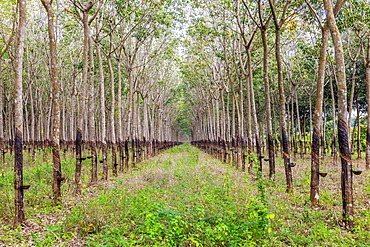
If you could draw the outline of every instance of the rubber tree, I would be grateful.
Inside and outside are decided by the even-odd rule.
[[[338,96],[338,138],[342,168],[341,171],[341,187],[342,191],[343,213],[344,221],[348,229],[353,229],[353,217],[354,213],[353,200],[353,179],[351,155],[349,147],[349,131],[347,113],[348,115],[347,102],[347,91],[345,67],[343,46],[332,5],[331,0],[324,0],[324,6],[325,6],[327,22],[331,32],[331,36],[333,40],[335,54]]]
[[[260,0],[258,0],[258,22],[256,19],[256,22],[261,34],[262,43],[263,47],[263,76],[265,93],[266,119],[267,148],[268,150],[269,174],[270,179],[275,180],[275,164],[274,143],[272,133],[272,124],[271,107],[270,84],[268,74],[269,69],[268,66],[268,60],[269,48],[268,48],[266,32],[272,17],[272,15],[265,17],[266,13],[262,10],[266,8],[264,7]]]
[[[329,25],[327,21],[323,24],[313,8],[307,0],[306,2],[319,25],[322,35],[321,40],[319,60],[317,75],[316,98],[314,116],[314,121],[312,137],[311,150],[311,172],[310,195],[311,205],[317,205],[319,201],[319,189],[320,183],[319,179],[320,165],[320,137],[321,133],[323,108],[324,88],[325,73],[326,63],[326,55],[328,47],[329,42],[330,32]],[[339,1],[334,10],[335,15],[338,13],[344,1]]]
[[[367,42],[370,29],[370,15],[368,14],[370,10],[369,2],[366,0],[361,0],[357,1],[347,1],[346,7],[341,10],[341,18],[337,20],[339,29],[348,34],[349,35],[343,35],[343,42],[346,52],[346,58],[349,59],[352,64],[353,69],[350,69],[352,75],[351,79],[351,85],[350,95],[349,118],[351,115],[354,99],[358,99],[362,98],[362,86],[367,84],[366,71]],[[357,138],[357,146],[358,158],[361,154],[361,142],[360,138]],[[359,107],[365,109],[366,103],[359,99]],[[361,62],[356,61],[359,57],[363,58]],[[363,85],[362,75],[365,77],[365,83]],[[356,90],[354,90],[355,86],[355,81],[359,81],[356,84]],[[354,136],[355,132],[354,130],[351,135]],[[370,159],[366,162],[370,165]],[[360,128],[359,123],[356,127]],[[353,146],[354,139],[351,146]],[[361,70],[364,69],[364,72]],[[358,122],[358,118],[356,122]]]
[[[86,99],[86,86],[88,81],[89,59],[89,47],[91,42],[90,31],[90,26],[92,22],[96,17],[99,10],[99,7],[91,18],[90,16],[90,12],[92,8],[98,1],[89,0],[83,3],[77,1],[73,1],[74,5],[79,12],[79,17],[83,25],[83,46],[82,69],[82,86],[80,92],[80,101],[78,111],[77,125],[76,132],[76,170],[75,177],[76,189],[76,193],[80,193],[82,189],[81,173],[82,167],[82,152],[83,130],[84,119],[83,115],[85,111]]]
[[[320,52],[317,81],[316,92],[316,100],[314,114],[314,119],[312,139],[311,148],[311,172],[310,197],[312,205],[317,205],[319,200],[319,181],[320,153],[320,138],[322,122],[322,114],[323,96],[325,73],[326,59],[326,55],[330,33],[327,25],[321,26],[322,37],[321,40]]]
[[[54,202],[57,204],[61,197],[61,189],[62,175],[60,157],[60,110],[59,93],[58,72],[57,49],[57,41],[55,35],[53,5],[52,7],[53,0],[41,0],[42,3],[47,13],[49,42],[50,64],[50,76],[52,88],[52,103],[53,107],[52,118],[52,145],[53,167],[53,186]]]
[[[269,0],[270,7],[272,12],[273,20],[275,27],[275,55],[277,64],[278,76],[279,101],[280,123],[282,151],[283,158],[285,170],[287,187],[286,192],[293,192],[293,186],[292,169],[291,169],[289,144],[286,127],[286,111],[285,107],[286,103],[284,85],[283,71],[281,57],[281,29],[286,19],[286,15],[291,2],[290,0],[284,2],[281,13],[280,18],[278,15],[277,8],[276,4],[274,0]]]
[[[98,73],[99,88],[100,94],[100,113],[101,119],[100,117],[101,127],[101,135],[100,139],[102,144],[102,159],[103,169],[102,167],[103,173],[102,177],[103,181],[108,179],[108,174],[107,151],[107,140],[106,135],[107,137],[106,124],[106,109],[105,104],[106,100],[105,93],[104,72],[102,54],[101,49],[101,45],[99,41],[100,40],[99,38],[101,27],[100,23],[98,18],[97,24],[97,28],[99,31],[98,30],[96,37],[96,54],[98,62],[98,68],[99,72]]]
[[[22,78],[24,47],[24,42],[26,34],[26,0],[18,0],[18,6],[19,16],[16,41],[16,49],[14,69],[15,73],[14,88],[14,120],[15,124],[14,137],[14,177],[15,199],[15,212],[14,225],[23,224],[25,220],[24,205],[24,190],[28,187],[23,184],[23,136],[23,83]]]
[[[364,59],[366,67],[366,89],[367,89],[366,93],[366,97],[368,105],[367,109],[368,115],[370,112],[370,33],[367,38],[367,48],[366,57],[364,54]],[[366,169],[369,170],[370,170],[370,117],[368,117],[367,122],[367,130],[366,149]]]

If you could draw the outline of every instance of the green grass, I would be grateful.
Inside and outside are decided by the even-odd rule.
[[[1,203],[0,208],[1,223],[0,234],[0,245],[39,246],[368,246],[370,236],[369,232],[370,214],[369,207],[364,207],[369,197],[370,185],[368,172],[355,184],[358,188],[356,208],[356,228],[352,234],[338,226],[341,213],[340,192],[329,188],[337,185],[335,167],[326,180],[322,180],[320,207],[316,209],[309,207],[309,161],[301,161],[294,173],[294,194],[285,194],[285,180],[281,160],[278,164],[278,174],[276,180],[258,179],[219,161],[189,145],[185,144],[169,150],[152,159],[141,163],[124,174],[107,182],[101,182],[93,186],[84,186],[83,193],[78,196],[73,195],[73,177],[74,169],[72,157],[63,161],[64,175],[68,178],[63,187],[63,204],[57,207],[53,206],[51,198],[51,161],[41,162],[41,156],[36,159],[39,163],[28,166],[25,172],[25,181],[32,181],[31,188],[26,193],[26,216],[28,220],[28,227],[13,229],[11,226],[13,194],[11,188],[13,176],[10,168],[5,167],[0,176]],[[87,165],[84,169],[84,185],[89,182],[89,170]]]

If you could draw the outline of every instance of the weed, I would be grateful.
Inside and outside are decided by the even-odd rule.
[[[369,187],[368,179],[364,178],[364,182],[358,184],[364,202],[356,204],[358,214],[353,233],[344,232],[337,224],[341,214],[340,191],[329,189],[324,186],[335,186],[335,177],[331,179],[332,171],[323,182],[320,201],[322,206],[316,209],[311,208],[308,193],[304,192],[309,186],[307,180],[308,166],[302,163],[294,170],[296,191],[290,195],[285,193],[285,181],[282,175],[284,170],[282,159],[277,159],[277,173],[275,181],[265,179],[259,171],[256,162],[253,166],[256,178],[246,174],[226,164],[215,160],[187,144],[167,150],[157,157],[136,165],[136,171],[121,175],[110,182],[100,183],[83,189],[83,194],[77,197],[72,196],[74,173],[74,159],[67,154],[62,166],[63,175],[66,179],[63,185],[63,204],[55,208],[51,199],[52,166],[50,161],[43,162],[43,152],[36,153],[35,164],[26,164],[25,178],[32,186],[26,193],[27,216],[39,230],[14,229],[10,226],[13,209],[12,190],[13,177],[11,167],[4,167],[0,174],[0,216],[1,221],[0,236],[0,243],[9,246],[27,243],[36,246],[74,245],[76,243],[87,246],[275,246],[366,246],[369,237],[370,212],[367,208],[366,194]],[[86,163],[83,170],[83,183],[88,184],[90,164]]]

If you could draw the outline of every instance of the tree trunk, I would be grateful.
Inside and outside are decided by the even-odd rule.
[[[90,59],[89,60],[90,64],[89,73],[89,105],[88,114],[89,122],[89,145],[91,150],[91,154],[90,156],[92,164],[91,175],[91,183],[96,183],[98,180],[97,154],[96,148],[96,144],[95,121],[95,82],[94,53],[92,37],[91,38],[91,33],[90,31],[89,38],[89,55]]]
[[[365,60],[366,68],[366,92],[367,105],[367,110],[368,116],[370,113],[370,33],[368,36],[367,52],[367,56]],[[366,170],[370,170],[370,117],[368,117],[367,120],[367,128],[366,147]]]
[[[76,170],[75,177],[76,189],[76,193],[80,193],[82,189],[81,173],[82,169],[82,140],[84,119],[86,95],[86,88],[88,72],[88,64],[89,42],[89,34],[88,13],[89,9],[84,9],[83,14],[83,21],[82,19],[84,31],[83,54],[82,82],[82,86],[80,90],[80,98],[78,108],[77,126],[76,137]]]
[[[243,162],[244,158],[244,148],[242,144],[242,143],[244,139],[244,126],[243,121],[244,121],[243,100],[243,84],[241,79],[239,82],[239,94],[238,121],[238,127],[237,146],[238,146],[237,153],[237,167],[240,167],[244,172],[245,168],[245,162]],[[247,113],[247,119],[250,118],[251,111],[250,111],[248,112]],[[250,104],[247,107],[247,109],[250,110]],[[247,98],[251,96],[248,94]],[[247,100],[247,104],[248,104],[248,98]],[[249,103],[250,103],[250,99],[249,98]]]
[[[23,184],[23,156],[22,143],[23,135],[22,131],[23,125],[23,99],[22,94],[23,88],[22,83],[23,58],[24,50],[24,43],[26,32],[26,0],[18,0],[19,10],[19,19],[17,32],[15,62],[14,68],[15,72],[14,93],[15,104],[14,105],[14,116],[15,128],[14,149],[15,154],[14,165],[14,177],[15,199],[15,214],[14,225],[23,224],[25,220],[24,207],[24,189],[26,188]]]
[[[311,176],[310,193],[311,205],[317,205],[319,201],[319,185],[320,151],[320,137],[322,121],[323,94],[324,92],[325,67],[326,65],[326,50],[327,50],[330,33],[329,27],[326,24],[322,29],[322,39],[321,43],[320,52],[318,72],[317,82],[316,97],[315,109],[314,114],[314,127],[312,136],[311,157]]]
[[[50,58],[50,72],[52,88],[52,104],[53,108],[52,115],[52,144],[53,168],[53,188],[54,200],[55,204],[60,203],[61,193],[61,189],[62,175],[60,159],[60,111],[59,93],[58,72],[58,65],[57,56],[56,41],[54,25],[54,17],[52,5],[52,0],[41,0],[46,10],[48,18],[48,32],[49,36]]]
[[[356,100],[355,98],[356,104],[356,123],[354,127],[353,128],[353,136],[352,138],[353,142],[356,142],[357,154],[357,159],[360,159],[361,157],[361,150],[360,133],[361,129],[360,116],[360,112],[358,102],[358,98],[356,94]],[[357,139],[355,139],[355,134],[357,134]],[[355,151],[353,150],[352,150],[353,152]],[[357,126],[357,130],[356,128]]]
[[[143,138],[145,146],[144,155],[144,159],[147,159],[148,157],[148,147],[147,143],[149,139],[150,141],[149,132],[149,126],[148,109],[149,104],[148,101],[148,97],[146,94],[143,99]]]
[[[335,102],[333,85],[332,78],[332,73],[330,73],[329,78],[331,94],[332,102],[332,107],[333,125],[333,129],[332,142],[331,147],[332,145],[333,164],[336,165],[337,159],[337,147],[336,142],[337,144],[336,135],[336,109]]]
[[[261,29],[261,34],[263,45],[263,74],[264,80],[265,98],[266,120],[267,143],[269,168],[269,175],[270,179],[274,180],[275,178],[275,164],[274,147],[274,143],[272,135],[271,109],[270,88],[268,74],[268,49],[266,35],[266,28],[264,25]]]
[[[108,66],[110,75],[111,89],[111,95],[112,99],[110,115],[111,132],[111,136],[112,152],[112,167],[113,175],[117,177],[117,167],[116,148],[116,143],[115,124],[115,120],[114,116],[115,108],[115,88],[114,73],[110,56],[107,56]]]
[[[247,84],[249,84],[249,91],[246,93],[250,95],[250,105],[251,114],[253,125],[253,133],[256,146],[257,156],[257,157],[259,161],[258,168],[259,172],[258,176],[262,176],[262,164],[263,166],[262,160],[261,141],[260,143],[259,128],[258,123],[256,106],[255,102],[254,89],[252,71],[251,50],[249,46],[246,52],[247,52],[247,70],[248,68],[247,75]]]
[[[36,146],[35,148],[36,137],[35,133],[36,133],[35,129],[36,129],[35,109],[34,104],[34,98],[33,94],[32,87],[30,87],[30,101],[31,107],[30,105],[31,117],[31,131],[32,149],[32,153],[31,155],[32,163],[34,163],[36,159]]]
[[[121,60],[119,56],[116,60],[117,60],[117,65],[118,83],[117,102],[118,114],[117,122],[118,138],[119,158],[119,172],[123,172],[124,171],[123,162],[123,142],[122,144],[123,139],[123,135],[122,116],[122,77],[121,64]]]
[[[360,113],[359,106],[358,97],[356,97],[356,101],[357,117],[357,141],[356,139],[357,147],[357,159],[360,159],[361,157],[361,140],[360,142],[361,134],[361,130],[360,117]]]
[[[278,85],[279,93],[280,101],[279,99],[280,109],[280,122],[281,136],[282,154],[284,162],[286,177],[287,188],[287,192],[293,192],[293,186],[292,171],[290,163],[290,156],[289,143],[287,135],[286,126],[286,111],[285,106],[286,106],[284,86],[283,75],[283,71],[281,59],[281,54],[280,50],[281,44],[281,26],[283,25],[286,11],[291,1],[288,0],[285,4],[284,9],[280,22],[278,21],[275,10],[275,7],[272,1],[274,0],[269,0],[270,6],[272,10],[276,33],[275,31],[276,38],[275,36],[275,51],[278,73]]]
[[[347,106],[347,90],[345,69],[344,54],[340,33],[337,26],[331,2],[330,0],[324,0],[325,9],[327,13],[327,19],[334,45],[337,75],[338,97],[338,137],[341,160],[342,167],[341,178],[342,197],[343,205],[343,215],[346,226],[349,230],[353,228],[353,217],[354,213],[353,202],[353,184],[352,163],[348,140],[348,132],[347,113],[348,115]]]
[[[133,98],[134,84],[133,77],[132,73],[133,73],[131,66],[130,61],[127,61],[126,64],[127,73],[129,86],[128,106],[127,110],[126,131],[126,135],[128,135],[128,139],[132,142],[132,135],[133,137],[132,128],[132,112],[134,100]]]
[[[327,120],[326,113],[326,106],[324,101],[323,112],[323,119],[321,135],[322,135],[321,141],[322,149],[322,157],[326,156],[326,145],[327,147],[326,142],[326,118]]]
[[[309,141],[312,142],[312,134],[313,136],[312,131],[313,131],[312,122],[313,124],[312,119],[312,98],[310,93],[309,98],[309,106],[310,108],[309,115],[310,113],[309,118],[310,125],[309,134]]]
[[[354,143],[352,138],[351,137],[351,130],[352,114],[354,100],[355,94],[356,77],[357,65],[356,67],[358,56],[360,55],[361,47],[359,47],[356,56],[352,60],[353,65],[352,66],[351,89],[350,97],[349,102],[348,116],[349,134],[349,138],[348,142],[351,143],[352,143],[352,145],[350,145],[350,152],[353,152],[353,143]],[[353,132],[355,132],[355,128],[354,127]]]
[[[2,61],[0,56],[0,160],[1,164],[0,169],[4,168],[2,167],[5,162],[5,156],[4,137],[4,114],[3,116],[4,108],[4,89],[3,78]]]
[[[298,128],[298,132],[299,142],[298,140],[299,146],[299,153],[302,160],[303,157],[303,146],[302,137],[301,124],[300,119],[299,108],[298,93],[296,88],[295,92],[295,96],[296,110],[297,126]]]
[[[108,174],[107,153],[107,149],[106,128],[106,122],[105,101],[105,94],[104,75],[104,71],[103,64],[100,47],[100,46],[99,42],[96,47],[97,59],[98,59],[99,75],[100,97],[100,103],[101,125],[101,131],[102,153],[102,159],[100,162],[103,166],[103,173],[102,177],[103,181],[108,179]]]

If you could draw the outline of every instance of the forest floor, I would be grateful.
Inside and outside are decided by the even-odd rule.
[[[12,185],[12,167],[5,167],[0,174],[0,246],[370,246],[370,172],[365,170],[360,176],[354,176],[355,228],[350,231],[344,229],[340,221],[341,216],[340,164],[333,165],[331,161],[325,161],[322,169],[328,172],[327,176],[321,179],[320,207],[311,208],[309,198],[310,174],[310,161],[308,157],[294,160],[297,164],[293,171],[294,181],[294,192],[289,194],[285,193],[285,176],[281,159],[277,159],[277,172],[275,181],[270,181],[265,175],[260,179],[219,161],[188,144],[172,148],[153,158],[143,162],[123,174],[106,182],[100,182],[92,187],[88,185],[88,169],[86,168],[82,195],[77,196],[73,194],[73,160],[63,162],[64,175],[67,179],[63,187],[63,203],[59,206],[53,206],[50,193],[51,187],[50,181],[51,167],[50,161],[26,167],[25,179],[32,182],[31,187],[25,196],[27,226],[14,229],[11,225],[13,196]],[[364,167],[361,159],[355,166]]]

